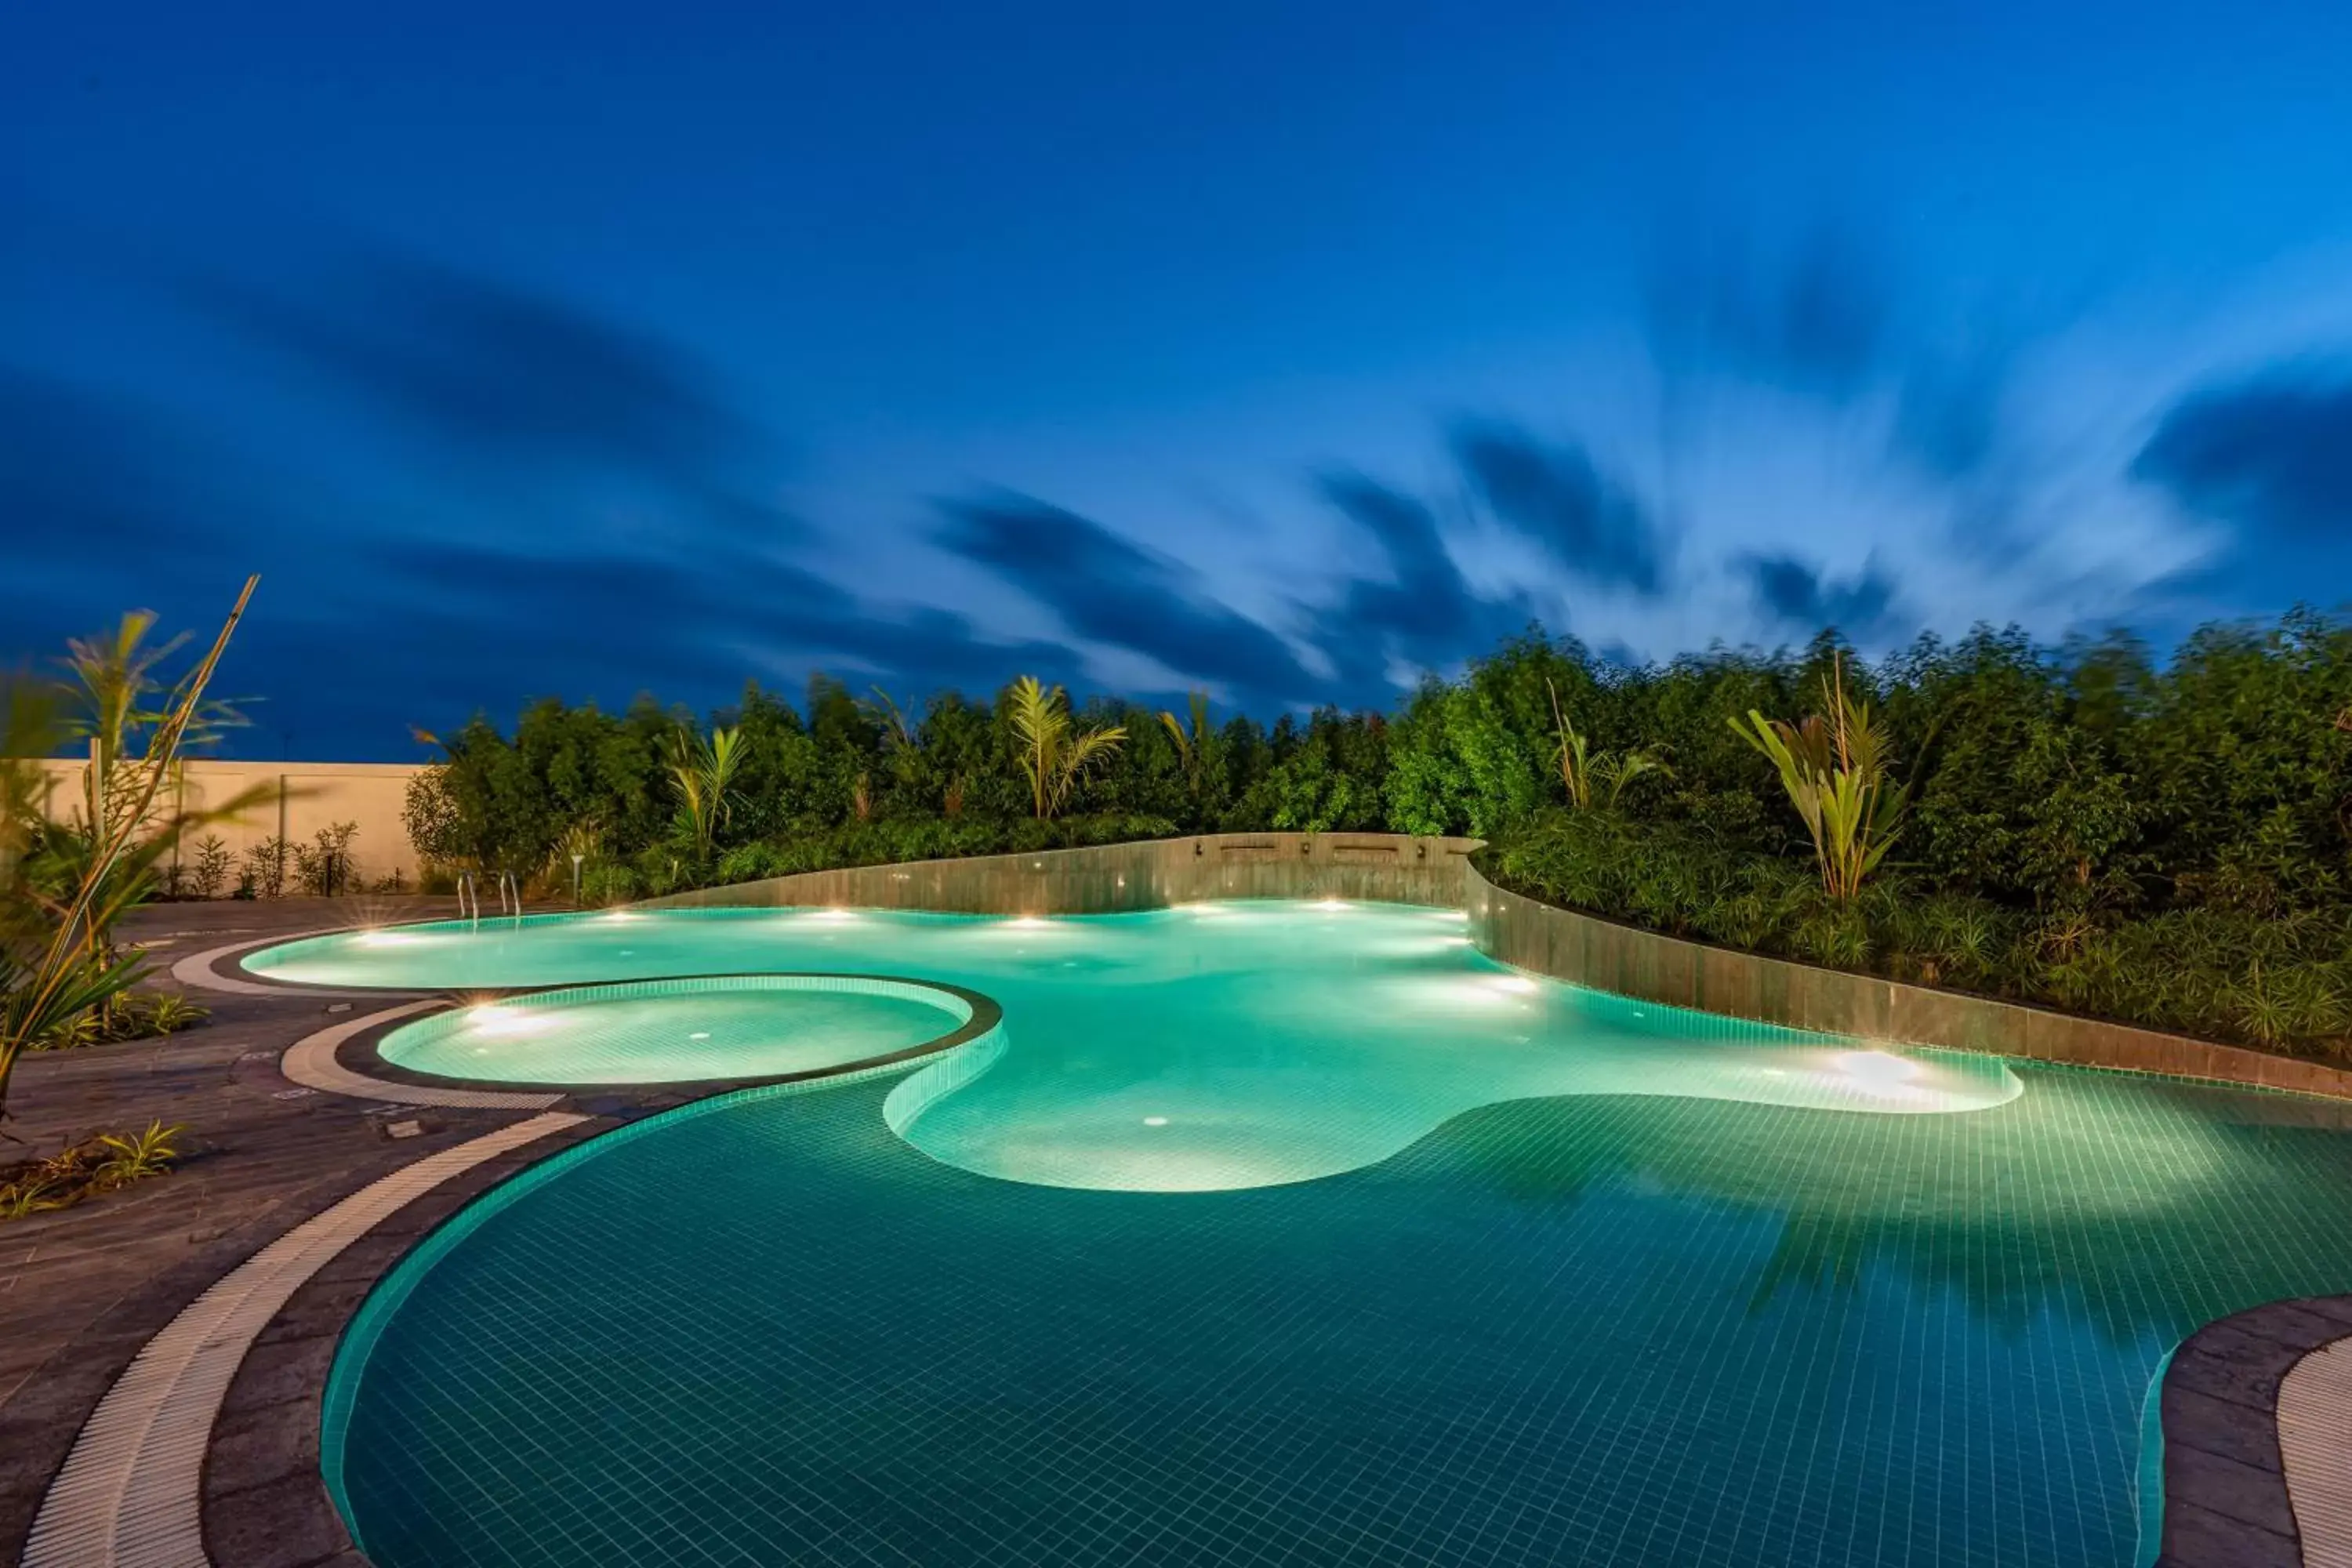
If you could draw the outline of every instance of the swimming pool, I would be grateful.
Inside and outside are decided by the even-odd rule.
[[[1083,920],[1003,919],[829,910],[606,915],[331,936],[267,951],[247,965],[273,978],[324,983],[488,989],[719,972],[803,971],[919,976],[970,988],[1003,1007],[1003,1039],[986,1073],[950,1063],[908,1085],[890,1121],[926,1153],[982,1173],[1051,1184],[1170,1191],[1258,1185],[1324,1176],[1390,1157],[1454,1114],[1494,1100],[1566,1093],[1653,1093],[1906,1114],[1976,1110],[2013,1097],[2020,1082],[1999,1059],[1958,1054],[1880,1052],[1847,1040],[1639,1004],[1515,973],[1473,951],[1458,913],[1386,905],[1230,902]],[[561,1016],[523,997],[486,1009],[497,1039],[435,1047],[427,1071],[538,1082],[760,1076],[760,1033],[738,1031],[719,1071],[677,1070],[678,1037],[709,1031],[708,1004],[683,997],[631,1019],[664,1048],[630,1053],[593,1010]],[[422,1067],[409,1036],[448,1028],[428,1021],[385,1041],[385,1058]]]
[[[814,1089],[753,1089],[644,1121],[557,1158],[478,1204],[398,1268],[353,1321],[331,1380],[323,1452],[338,1506],[383,1568],[467,1563],[971,1562],[2130,1563],[2145,1394],[2169,1346],[2213,1316],[2352,1279],[2352,1139],[2333,1105],[1963,1056],[1903,1053],[1628,1003],[1503,972],[1467,949],[1458,918],[1416,909],[1262,904],[1034,923],[854,912],[646,915],[322,939],[247,961],[260,973],[326,983],[497,987],[758,968],[913,975],[971,987],[1004,1008],[993,1042],[894,1077]]]

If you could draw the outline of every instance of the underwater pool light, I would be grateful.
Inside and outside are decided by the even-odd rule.
[[[1835,1058],[1832,1065],[1865,1092],[1890,1098],[1908,1099],[1921,1092],[1912,1082],[1920,1076],[1921,1067],[1917,1062],[1882,1051],[1849,1051]]]
[[[551,1016],[494,1004],[472,1008],[467,1020],[478,1034],[494,1037],[508,1037],[538,1033],[554,1026],[556,1020]]]
[[[1143,1119],[1143,1124],[1149,1127],[1162,1127],[1168,1124],[1169,1119],[1164,1116],[1150,1116]]]

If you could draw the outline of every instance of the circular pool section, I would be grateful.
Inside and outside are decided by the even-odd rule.
[[[534,993],[440,1013],[397,1028],[378,1043],[377,1055],[387,1065],[420,1074],[480,1081],[556,1085],[637,1084],[766,1079],[850,1070],[943,1044],[974,1020],[974,1002],[954,990],[898,979],[848,975],[751,974],[624,983]]]

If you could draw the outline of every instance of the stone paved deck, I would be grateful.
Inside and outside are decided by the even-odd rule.
[[[24,1058],[16,1071],[7,1132],[37,1152],[102,1131],[144,1127],[151,1119],[187,1125],[186,1155],[178,1173],[104,1199],[0,1226],[0,1562],[16,1562],[41,1496],[90,1410],[142,1345],[202,1289],[279,1235],[381,1175],[517,1117],[515,1113],[436,1111],[414,1138],[394,1139],[373,1103],[314,1093],[295,1094],[275,1067],[276,1053],[327,1019],[331,1000],[304,996],[203,995],[211,1022],[169,1040],[137,1042]],[[161,906],[138,912],[131,934],[163,942],[155,956],[232,940],[238,930],[256,936],[349,923],[357,916],[411,920],[441,913],[446,901],[369,900],[362,907],[341,900]]]

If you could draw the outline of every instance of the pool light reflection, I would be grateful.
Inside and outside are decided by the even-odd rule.
[[[467,1022],[478,1034],[492,1037],[512,1037],[541,1033],[556,1026],[552,1016],[494,1004],[470,1009]]]

